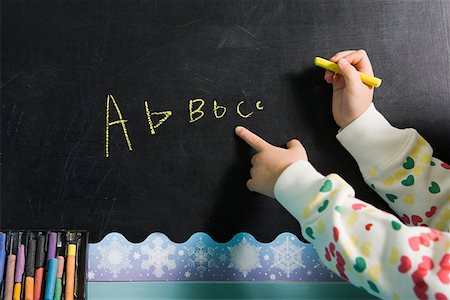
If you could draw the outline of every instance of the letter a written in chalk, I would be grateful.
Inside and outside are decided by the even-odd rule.
[[[128,120],[124,119],[117,103],[112,95],[108,95],[106,101],[106,141],[105,154],[107,158],[111,155],[109,154],[110,132],[110,127],[114,125],[121,125],[124,136],[129,150],[132,151],[132,147],[130,139],[128,135],[126,124],[125,124]],[[118,120],[110,122],[110,107],[111,101],[116,111],[118,116]]]

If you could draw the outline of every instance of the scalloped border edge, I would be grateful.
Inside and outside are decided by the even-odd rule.
[[[192,234],[189,238],[182,242],[175,242],[168,236],[162,232],[157,231],[150,234],[143,240],[139,242],[133,242],[127,239],[126,236],[119,232],[111,232],[105,235],[100,241],[93,243],[88,243],[91,245],[100,245],[103,241],[111,236],[115,236],[132,244],[139,244],[147,242],[151,240],[155,236],[163,236],[169,240],[172,243],[180,245],[182,244],[189,243],[193,239],[197,238],[199,236],[205,237],[217,244],[221,244],[223,245],[232,242],[242,236],[242,235],[249,236],[258,243],[263,244],[270,244],[284,236],[288,235],[293,236],[301,243],[303,243],[307,245],[311,243],[302,242],[294,233],[288,232],[283,232],[277,235],[272,241],[268,242],[261,242],[250,233],[246,232],[239,232],[235,234],[232,238],[225,242],[218,242],[213,239],[208,233],[202,232],[196,232]]]

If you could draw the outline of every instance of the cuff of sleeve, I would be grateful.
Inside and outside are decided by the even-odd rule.
[[[299,160],[288,167],[280,176],[275,184],[274,193],[276,198],[285,209],[286,209],[300,222],[301,218],[300,217],[305,207],[309,202],[317,193],[323,183],[324,176],[315,170],[315,168],[307,161]]]
[[[393,127],[375,107],[372,102],[370,107],[359,117],[339,132],[336,137],[339,141],[355,159],[357,162],[364,177],[368,173],[370,169],[382,170],[387,165],[401,153],[416,130],[410,129],[400,129]]]

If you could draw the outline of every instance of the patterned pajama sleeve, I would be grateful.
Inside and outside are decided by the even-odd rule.
[[[432,148],[414,129],[399,129],[392,127],[372,105],[366,112],[340,132],[337,138],[356,160],[366,181],[400,215],[400,219],[356,198],[353,188],[336,174],[324,176],[317,172],[311,164],[305,161],[298,161],[287,168],[276,182],[275,195],[279,202],[300,222],[304,237],[314,244],[323,262],[342,278],[378,297],[385,299],[450,299],[450,236],[449,232],[450,206],[450,169],[448,165],[432,157]]]

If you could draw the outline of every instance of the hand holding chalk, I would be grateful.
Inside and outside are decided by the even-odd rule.
[[[274,187],[278,178],[285,169],[294,162],[300,160],[307,160],[307,155],[305,150],[301,143],[297,140],[292,140],[287,143],[287,149],[274,146],[247,129],[241,126],[237,126],[235,129],[235,133],[249,145],[258,152],[251,160],[252,166],[253,166],[250,171],[251,179],[247,181],[248,190],[257,192],[272,198],[275,198],[274,193]]]
[[[320,57],[316,57],[314,61],[315,65],[323,68],[334,73],[340,73],[339,65],[338,64]],[[378,87],[381,85],[382,81],[381,79],[361,72],[357,72],[360,74],[358,74],[362,82],[372,87]]]
[[[337,53],[329,60],[332,62],[337,62],[339,73],[335,73],[331,71],[327,70],[324,77],[327,82],[333,85],[333,93],[332,110],[334,119],[341,128],[344,128],[368,109],[372,101],[373,95],[373,87],[367,85],[362,82],[360,74],[363,73],[370,77],[374,78],[371,64],[366,52],[363,50],[356,51],[350,50]]]

